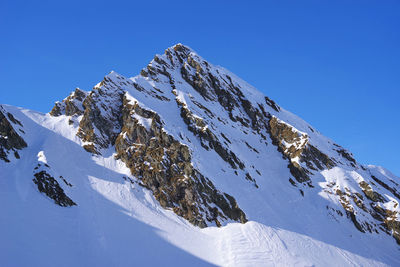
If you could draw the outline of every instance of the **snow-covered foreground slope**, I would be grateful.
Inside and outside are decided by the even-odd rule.
[[[156,58],[139,76],[129,79],[112,72],[90,92],[77,90],[47,115],[3,104],[0,143],[0,178],[0,266],[201,266],[212,265],[237,266],[400,266],[400,248],[395,239],[397,232],[399,179],[380,167],[359,165],[350,153],[323,136],[301,119],[283,109],[225,69],[213,66],[185,47],[177,45]]]

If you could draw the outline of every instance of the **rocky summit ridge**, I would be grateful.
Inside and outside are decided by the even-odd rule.
[[[124,165],[130,172],[122,178],[129,183],[136,184],[150,192],[161,207],[171,211],[196,226],[203,228],[210,226],[223,226],[230,222],[264,221],[270,220],[282,225],[289,224],[288,220],[298,221],[300,228],[312,220],[309,216],[334,223],[337,229],[346,228],[348,224],[362,234],[388,236],[400,244],[400,179],[381,167],[360,165],[349,151],[322,135],[308,123],[282,108],[272,100],[224,68],[212,65],[187,46],[179,44],[167,49],[164,54],[158,55],[135,77],[127,78],[113,71],[109,74],[89,92],[78,88],[62,101],[56,103],[51,111],[45,115],[46,120],[55,121],[67,129],[61,134],[81,147],[94,158],[109,158]],[[5,104],[0,110],[0,159],[4,162],[3,166],[29,160],[20,152],[39,146],[28,136],[36,134],[20,120],[21,114]],[[42,152],[33,166],[31,181],[41,193],[59,206],[77,208],[80,204],[79,199],[74,199],[76,187],[61,171],[54,168]],[[292,211],[294,200],[304,209],[302,215]]]

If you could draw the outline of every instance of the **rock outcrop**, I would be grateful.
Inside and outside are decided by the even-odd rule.
[[[120,87],[109,77],[115,73],[111,73],[103,79],[104,80],[93,89],[84,100],[83,105],[84,110],[82,119],[80,120],[79,129],[77,134],[85,143],[84,147],[87,151],[98,155],[100,150],[113,145],[117,136],[121,130],[121,114],[123,93]]]
[[[269,129],[271,138],[273,143],[283,155],[283,156],[289,160],[288,168],[296,180],[300,183],[306,183],[311,186],[310,174],[313,171],[329,169],[336,165],[334,161],[315,147],[308,143],[308,135],[299,131],[290,125],[282,121],[275,117],[272,117],[269,122]],[[307,167],[301,166],[302,162]]]
[[[59,183],[51,174],[50,167],[47,163],[40,162],[34,169],[34,176],[33,181],[36,185],[39,191],[40,192],[46,195],[46,196],[54,201],[54,203],[62,207],[66,207],[78,205],[68,197]],[[71,187],[72,185],[64,178],[61,176],[58,178],[63,181],[65,185]]]
[[[27,145],[23,138],[17,133],[14,127],[22,127],[21,122],[15,118],[12,114],[6,111],[0,105],[0,159],[6,162],[10,162],[9,155],[11,153],[13,153],[13,156],[18,159],[20,158],[18,151],[28,146]]]
[[[66,98],[61,102],[56,102],[54,108],[50,111],[50,115],[55,116],[65,115],[68,116],[82,115],[84,111],[83,103],[85,99],[87,96],[87,92],[84,91],[78,88],[77,87],[73,93],[72,93]]]
[[[132,102],[125,98],[122,113],[122,130],[115,143],[118,158],[125,162],[134,176],[138,178],[141,184],[152,191],[155,197],[164,208],[170,208],[177,214],[183,217],[193,224],[203,228],[212,223],[220,227],[221,221],[230,220],[242,222],[247,222],[245,214],[238,206],[233,197],[216,189],[213,183],[192,166],[190,151],[187,146],[180,143],[172,136],[166,133],[162,126],[161,118],[155,113],[142,107],[136,102]]]

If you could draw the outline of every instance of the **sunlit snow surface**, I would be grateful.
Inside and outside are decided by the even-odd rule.
[[[214,183],[217,188],[232,195],[246,214],[250,222],[244,223],[226,223],[222,228],[212,227],[201,229],[192,225],[171,211],[162,208],[147,189],[139,186],[123,163],[114,159],[114,148],[102,152],[102,156],[93,156],[82,148],[83,143],[76,135],[78,124],[68,124],[69,117],[63,116],[56,117],[24,109],[4,105],[5,109],[22,122],[25,134],[20,133],[29,146],[20,151],[21,160],[11,158],[11,163],[0,162],[0,266],[206,266],[210,265],[239,266],[400,266],[400,248],[388,234],[360,233],[348,218],[330,216],[326,205],[340,206],[337,200],[323,190],[330,181],[335,181],[338,187],[357,190],[356,182],[362,182],[363,176],[352,168],[342,166],[323,171],[312,177],[315,188],[306,191],[304,197],[288,181],[290,174],[287,167],[287,162],[271,143],[265,144],[251,134],[244,134],[236,125],[224,124],[215,119],[209,126],[227,135],[232,142],[230,148],[249,166],[254,165],[251,175],[256,179],[259,189],[243,178],[244,174],[235,175],[233,170],[213,151],[204,150],[180,117],[179,110],[173,102],[175,97],[188,106],[195,116],[206,118],[206,114],[193,104],[192,98],[208,107],[215,114],[225,113],[220,105],[211,106],[182,80],[175,79],[180,86],[175,95],[168,89],[169,82],[161,80],[157,83],[138,76],[130,79],[145,88],[158,87],[170,101],[161,101],[135,90],[129,85],[124,87],[126,98],[160,114],[166,131],[176,137],[183,136],[179,141],[189,146],[193,156],[193,165]],[[62,186],[66,193],[78,206],[61,207],[39,192],[33,181],[33,169],[40,162],[48,164],[54,176],[63,176],[73,187]],[[301,135],[306,134],[313,145],[330,156],[332,141],[316,132],[310,130],[310,125],[284,109],[278,114],[270,108],[270,113],[298,130]],[[219,71],[227,73],[241,84],[249,100],[256,102],[263,97],[259,92],[223,68],[215,67]],[[368,166],[370,172],[388,179],[399,179],[381,167]],[[116,80],[129,81],[112,71],[107,77]],[[151,122],[138,116],[138,122],[148,128]],[[247,148],[245,141],[262,153],[257,154]],[[229,119],[221,115],[222,121]]]
[[[149,191],[124,180],[123,176],[130,177],[129,171],[121,162],[114,160],[111,150],[105,157],[94,157],[82,149],[79,139],[73,134],[76,130],[62,116],[57,118],[27,110],[6,106],[23,124],[24,128],[36,133],[23,135],[29,146],[20,152],[22,160],[13,160],[9,163],[0,162],[0,201],[2,208],[0,219],[0,262],[2,266],[120,266],[161,265],[200,266],[207,265],[242,266],[266,266],[273,265],[302,266],[353,265],[374,266],[399,264],[399,249],[394,246],[392,239],[385,236],[360,234],[350,223],[346,228],[318,214],[319,204],[313,199],[304,199],[300,196],[287,198],[287,193],[268,188],[257,197],[243,196],[240,201],[251,221],[245,224],[232,223],[220,228],[213,227],[200,229],[191,225],[170,211],[162,209]],[[65,191],[79,206],[69,208],[59,207],[43,195],[39,193],[32,182],[32,171],[38,160],[46,160],[52,169],[62,174],[73,186]],[[280,188],[290,190],[289,186]],[[271,209],[277,206],[281,209]],[[258,218],[252,222],[252,217]]]

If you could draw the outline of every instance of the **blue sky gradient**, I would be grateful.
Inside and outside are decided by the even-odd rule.
[[[252,1],[178,1],[14,1],[2,0],[0,4],[0,103],[21,106],[44,112],[49,111],[55,101],[64,99],[76,86],[88,91],[110,71],[114,70],[128,77],[137,75],[156,53],[160,54],[168,47],[179,42],[189,45],[210,62],[227,68],[263,92],[283,107],[295,113],[310,123],[322,133],[353,152],[358,161],[364,164],[382,165],[400,176],[400,1],[394,0],[376,1]]]

